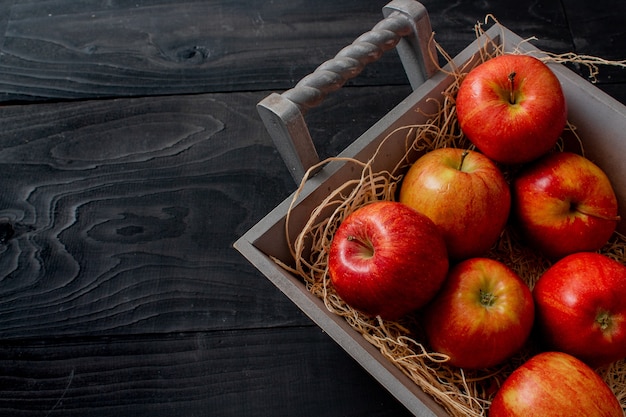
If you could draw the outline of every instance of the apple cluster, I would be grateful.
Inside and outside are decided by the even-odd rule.
[[[567,103],[558,79],[548,66],[532,56],[511,54],[489,59],[469,72],[460,86],[455,100],[458,123],[473,149],[439,148],[426,153],[411,165],[401,183],[397,201],[376,201],[354,211],[339,225],[328,251],[328,272],[337,293],[347,304],[368,315],[395,321],[408,314],[419,313],[429,347],[448,356],[451,366],[478,370],[499,365],[521,350],[536,329],[543,351],[516,369],[499,388],[490,408],[489,417],[539,415],[624,416],[619,400],[593,369],[626,357],[626,266],[600,252],[619,224],[617,199],[608,176],[586,156],[555,149],[567,122]],[[488,255],[507,226],[519,233],[525,244],[552,265],[539,277],[532,289],[513,269]]]

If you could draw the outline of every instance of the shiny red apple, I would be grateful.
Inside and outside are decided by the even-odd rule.
[[[619,220],[617,199],[609,179],[601,169],[587,158],[571,152],[553,152],[536,161],[518,175],[513,181],[512,187],[513,199],[513,211],[516,222],[529,244],[536,248],[549,258],[557,259],[572,253],[583,251],[596,251],[606,244],[616,227]]]
[[[449,266],[446,246],[440,230],[429,218],[406,205],[398,202],[380,201],[363,206],[352,213],[342,222],[333,236],[328,255],[328,271],[332,282],[338,294],[348,305],[369,315],[391,320],[398,319],[410,312],[420,308],[432,299],[443,283]]]
[[[548,66],[536,58],[525,55],[508,54],[492,58],[472,69],[461,83],[456,99],[456,108],[459,124],[464,134],[483,153],[493,160],[507,164],[514,164],[528,162],[539,157],[554,147],[565,126],[567,117],[567,106],[559,80]]]
[[[577,357],[591,366],[600,366],[626,357],[626,266],[604,255],[590,252],[583,252],[570,255],[560,260],[550,267],[538,280],[533,290],[533,295],[536,303],[537,325],[548,348],[565,352]]]
[[[452,267],[442,289],[424,311],[424,326],[428,342],[434,350],[449,356],[451,365],[471,369],[491,367],[503,362],[519,351],[529,337],[533,325],[534,313],[534,305],[530,289],[515,272],[501,262],[487,258],[473,258],[461,262]]]
[[[560,352],[544,352],[533,357],[512,372],[497,392],[488,411],[489,417],[603,417],[624,417],[624,412],[615,394],[594,370],[581,361],[570,355]]]
[[[510,188],[499,168],[489,158],[478,152],[453,148],[440,148],[422,155],[410,168],[402,181],[399,200],[431,218],[441,228],[451,258],[457,260],[484,255],[498,239],[508,219],[511,203]]]

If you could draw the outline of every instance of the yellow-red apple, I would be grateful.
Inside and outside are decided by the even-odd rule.
[[[504,382],[493,399],[488,412],[488,417],[570,417],[574,416],[587,417],[624,417],[624,413],[617,397],[597,373],[583,362],[572,356],[561,352],[543,352],[533,357],[515,370],[511,374]]]
[[[511,197],[510,188],[498,166],[488,158],[479,152],[452,148],[439,148],[423,155],[412,165],[402,181],[398,200],[408,205],[432,219],[441,228],[451,258],[457,260],[484,255],[498,239],[507,221],[511,205]]]
[[[572,253],[583,251],[596,251],[606,244],[616,227],[619,220],[617,199],[610,181],[606,174],[595,164],[583,156],[569,152],[553,152],[536,161],[517,175],[512,184],[513,210],[515,221],[529,244],[536,248],[548,258],[557,259]]]
[[[487,258],[471,258],[463,261],[452,267],[441,290],[426,308],[424,314],[424,326],[428,341],[433,349],[449,356],[451,365],[471,369],[476,369],[494,366],[504,361],[520,350],[529,336],[533,325],[534,315],[534,305],[530,289],[514,271],[499,261]]]

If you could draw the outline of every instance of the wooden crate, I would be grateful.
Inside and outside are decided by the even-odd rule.
[[[276,258],[289,265],[293,263],[285,235],[285,218],[294,197],[290,196],[238,240],[234,245],[245,257],[377,380],[416,416],[448,416],[447,412],[358,333],[342,318],[328,311],[320,299],[308,292],[302,280],[279,266],[272,258]],[[626,153],[626,107],[562,65],[549,64],[561,82],[567,101],[570,121],[575,127],[583,142],[586,156],[600,166],[611,179],[620,204],[620,215],[626,219],[626,168],[623,163],[623,157]],[[414,58],[425,59],[423,42],[416,56],[402,59],[408,72],[420,67],[426,74],[426,80],[410,80],[415,90],[339,155],[365,161],[369,160],[376,149],[382,146],[374,163],[374,170],[391,169],[404,156],[406,131],[390,136],[398,127],[426,122],[426,117],[415,109],[433,109],[429,98],[440,99],[442,93],[453,81],[453,77],[447,74],[451,64],[447,65],[443,71],[432,71],[433,65],[421,63],[416,64]],[[306,182],[291,209],[290,230],[295,235],[309,218],[311,211],[334,189],[350,179],[358,179],[361,173],[350,163],[336,161],[328,163]],[[469,62],[475,65],[479,51],[487,43],[496,44],[508,52],[514,49],[540,57],[543,53],[506,28],[496,23],[453,59],[453,65],[460,67]],[[274,136],[278,142],[285,140],[285,130],[293,129],[289,117],[278,115],[280,126],[262,114],[269,131],[283,131]],[[261,106],[280,106],[281,97],[275,96]],[[288,153],[293,157],[299,144],[289,143]],[[411,36],[425,36],[414,27]],[[416,2],[401,0],[392,3],[402,5]],[[414,37],[411,47],[419,49]],[[298,122],[302,128],[301,114],[297,114]],[[305,168],[315,162],[314,158],[303,167]],[[340,88],[336,82],[329,90]],[[624,224],[617,229],[624,233]],[[301,178],[302,171],[293,178]],[[282,147],[286,144],[276,143]]]

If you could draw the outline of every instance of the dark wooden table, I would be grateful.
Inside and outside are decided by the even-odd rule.
[[[0,416],[405,416],[407,411],[231,247],[235,240],[296,188],[256,113],[255,104],[272,91],[287,89],[380,20],[385,1],[342,0],[295,1],[136,0],[132,1],[0,0],[0,338]],[[473,24],[492,12],[500,22],[524,37],[537,36],[536,46],[552,52],[574,52],[612,59],[626,59],[626,3],[622,0],[425,1],[438,41],[454,56],[474,38]],[[336,154],[411,91],[396,53],[391,51],[309,115],[308,121],[323,156]],[[602,67],[598,86],[626,104],[626,70]]]

